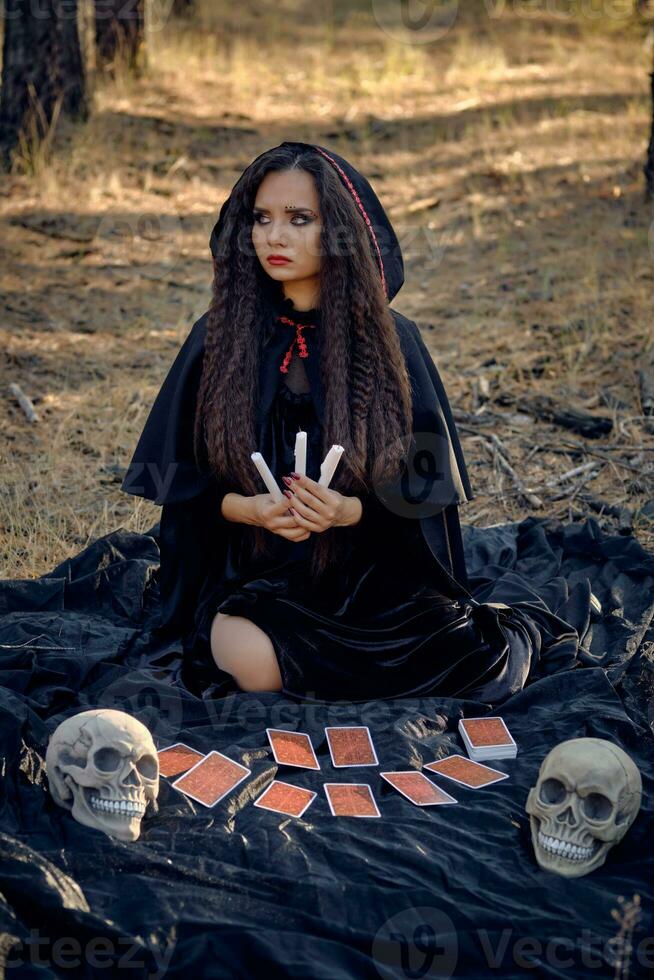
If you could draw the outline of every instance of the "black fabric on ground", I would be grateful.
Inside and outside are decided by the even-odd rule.
[[[537,977],[614,977],[617,897],[640,896],[642,914],[631,938],[630,978],[650,975],[654,950],[653,749],[651,729],[653,674],[654,557],[631,538],[604,535],[594,519],[573,527],[531,517],[522,522],[481,529],[463,527],[466,555],[474,596],[481,601],[539,601],[544,595],[585,640],[578,666],[535,679],[500,709],[519,745],[518,758],[495,764],[511,777],[491,788],[472,791],[432,776],[460,801],[454,806],[417,808],[384,783],[376,770],[333,770],[322,731],[325,725],[368,724],[383,769],[418,769],[439,755],[463,750],[456,728],[459,717],[489,713],[478,701],[429,697],[305,704],[277,695],[228,691],[199,668],[186,688],[179,642],[157,638],[158,568],[157,524],[144,536],[118,529],[37,580],[0,582],[0,934],[0,959],[7,976],[148,976],[365,978],[422,976],[521,977],[530,970]],[[158,749],[180,740],[202,751],[217,749],[251,768],[253,774],[211,810],[184,798],[162,778],[158,814],[144,821],[140,840],[125,844],[76,823],[49,795],[43,759],[49,735],[63,719],[81,710],[104,706],[127,711],[150,727]],[[607,738],[630,753],[643,777],[643,805],[634,824],[603,866],[586,877],[569,880],[541,871],[534,860],[524,805],[544,755],[558,742],[581,735]],[[323,782],[370,781],[383,817],[373,821],[332,817],[322,787]],[[266,726],[310,732],[321,766],[319,773],[276,766],[266,736]],[[263,811],[251,803],[275,777],[319,791],[303,818],[293,819]],[[602,604],[602,614],[587,622],[590,590]],[[80,966],[72,968],[76,941]]]

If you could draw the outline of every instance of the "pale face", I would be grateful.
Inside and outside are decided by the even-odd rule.
[[[322,227],[318,194],[312,175],[303,170],[270,171],[259,184],[253,210],[252,239],[256,254],[263,268],[270,277],[283,284],[284,295],[290,297],[297,309],[310,309],[318,302],[321,261],[320,240]],[[275,263],[274,256],[283,256],[288,261]]]

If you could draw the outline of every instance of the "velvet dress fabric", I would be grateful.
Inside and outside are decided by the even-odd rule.
[[[308,583],[307,562],[309,541],[293,543],[274,534],[274,557],[252,561],[244,548],[243,527],[222,517],[220,505],[227,488],[197,466],[191,448],[195,398],[201,370],[207,313],[195,323],[157,395],[121,489],[160,502],[160,631],[184,638],[186,684],[193,686],[193,664],[210,662],[219,691],[233,689],[234,680],[214,664],[209,645],[210,625],[217,611],[246,617],[266,632],[274,646],[286,696],[303,700],[367,700],[425,695],[460,696],[497,705],[539,676],[576,667],[580,638],[576,628],[556,613],[566,597],[540,592],[525,580],[517,579],[499,596],[486,586],[483,598],[474,597],[467,575],[458,509],[474,496],[444,385],[415,323],[391,308],[412,386],[414,440],[428,439],[433,465],[429,479],[411,467],[405,481],[392,487],[372,488],[362,497],[363,513],[358,525],[325,531],[344,537],[348,557],[315,588]],[[282,299],[268,312],[273,321],[261,351],[257,425],[258,447],[279,483],[293,469],[295,434],[302,427],[308,435],[307,475],[317,480],[324,451],[324,370],[319,310],[297,311],[289,299]],[[371,244],[389,300],[403,282],[402,256],[393,228],[371,186],[353,166],[330,150],[315,148],[326,154],[370,222]],[[305,330],[307,392],[292,392],[279,369],[295,330],[278,319],[281,314],[317,327]],[[211,235],[211,253],[218,256],[226,203]]]

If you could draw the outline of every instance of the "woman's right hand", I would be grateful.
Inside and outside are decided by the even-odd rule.
[[[276,501],[272,494],[267,493],[253,495],[250,499],[255,523],[278,535],[292,541],[301,541],[306,539],[311,535],[310,531],[298,525],[289,509],[290,502],[286,497],[281,501]]]

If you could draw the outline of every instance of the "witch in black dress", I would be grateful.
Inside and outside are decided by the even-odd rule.
[[[163,505],[159,530],[161,631],[183,640],[186,684],[193,688],[192,664],[205,663],[222,689],[279,691],[299,700],[362,700],[420,696],[458,696],[497,705],[543,672],[574,666],[579,640],[576,630],[540,601],[478,602],[470,592],[457,507],[474,497],[444,385],[415,323],[388,306],[403,283],[403,260],[397,236],[369,181],[341,156],[323,146],[287,141],[258,156],[245,170],[222,207],[210,239],[214,271],[212,304],[190,331],[155,400],[121,488]],[[286,496],[280,503],[268,492],[250,457],[259,450]],[[320,465],[334,443],[345,450],[328,487],[319,484]],[[307,432],[306,475],[294,473],[296,432]]]

